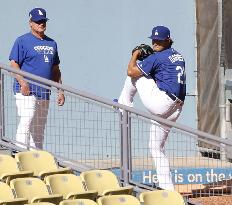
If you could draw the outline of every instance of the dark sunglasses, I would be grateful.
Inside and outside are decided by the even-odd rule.
[[[46,24],[47,20],[45,19],[46,20],[34,21],[34,23],[39,24]]]
[[[155,43],[159,44],[165,41],[166,40],[152,40],[152,45],[156,44]]]
[[[171,40],[168,38],[164,40],[156,40],[152,39],[152,45],[154,45],[154,43],[159,44],[161,44],[165,42],[166,42]]]

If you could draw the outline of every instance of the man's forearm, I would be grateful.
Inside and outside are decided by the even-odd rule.
[[[52,80],[58,83],[62,84],[61,76],[61,72],[59,66],[60,65],[54,65],[52,69]]]
[[[14,74],[15,77],[20,85],[20,86],[24,86],[22,85],[26,84],[26,82],[23,77],[24,76],[22,76],[18,74]],[[18,63],[17,63],[13,60],[10,61],[10,66],[16,69],[20,70],[20,67]]]
[[[137,60],[140,54],[140,53],[138,50],[134,52],[129,62],[127,71],[127,75],[131,77],[137,77],[142,75],[141,71],[138,69],[137,64]]]

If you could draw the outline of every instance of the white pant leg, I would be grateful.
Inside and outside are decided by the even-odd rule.
[[[157,86],[154,80],[149,77],[142,76],[134,79],[127,77],[122,93],[123,93],[124,98],[128,99],[120,102],[123,104],[127,104],[129,106],[131,101],[130,100],[131,93],[135,95],[136,92],[133,92],[136,88],[142,101],[144,105],[151,113],[173,121],[176,121],[179,116],[183,106],[180,106],[166,95],[165,92],[161,91]],[[164,145],[171,127],[152,122],[150,130],[150,140],[149,145],[153,159],[157,169],[157,177],[159,181],[159,186],[164,189],[174,190],[174,186],[172,181],[168,159],[164,152]],[[129,103],[126,102],[129,101]]]
[[[137,91],[136,87],[135,86],[135,79],[132,78],[128,76],[127,77],[125,81],[124,86],[121,92],[120,96],[118,100],[118,103],[131,107],[133,107],[133,99]]]
[[[47,121],[47,117],[49,105],[49,100],[37,100],[36,104],[36,108],[34,116],[31,122],[30,129],[30,130],[32,137],[31,141],[35,144],[35,147],[41,149],[43,148],[44,134],[45,126]]]
[[[150,138],[149,145],[150,151],[154,161],[155,167],[156,165],[157,176],[159,183],[159,187],[169,190],[174,190],[174,186],[172,182],[172,179],[170,171],[170,167],[168,159],[169,158],[165,155],[164,148],[165,143],[168,136],[169,130],[164,129],[160,124],[156,124],[156,122],[152,122],[152,124],[150,128]]]
[[[26,145],[29,143],[31,144],[29,140],[30,140],[30,125],[35,113],[36,105],[36,97],[34,96],[24,96],[20,93],[16,93],[15,97],[16,99],[16,104],[18,112],[20,119],[17,130],[16,137],[16,141],[17,141]],[[20,144],[17,145],[25,148],[25,146],[23,146]]]
[[[159,186],[164,189],[169,190],[174,190],[174,186],[172,181],[172,177],[170,171],[170,167],[169,163],[168,158],[165,154],[164,147],[166,141],[171,128],[171,127],[164,125],[162,125],[158,123],[153,121],[150,130],[150,139],[149,146],[155,165],[157,169],[157,177],[159,182]],[[183,107],[175,104],[174,104],[170,110],[170,112],[166,114],[166,118],[170,120],[175,122],[178,118],[181,112],[182,108]]]

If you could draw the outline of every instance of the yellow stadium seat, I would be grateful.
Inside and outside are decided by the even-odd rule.
[[[45,177],[45,182],[50,188],[53,194],[62,194],[65,200],[66,199],[81,199],[85,198],[89,199],[96,200],[98,193],[98,192],[93,190],[89,191],[86,191],[82,180],[80,176],[77,176],[73,174],[54,174],[56,175],[52,175]]]
[[[12,190],[9,185],[5,184],[7,183],[0,182],[0,205],[23,205],[29,201],[25,198],[15,198],[13,193]]]
[[[109,196],[105,196],[101,197],[97,200],[98,205],[140,205],[140,204],[139,200],[135,197],[131,195],[113,195]]]
[[[18,198],[19,197],[23,197],[28,199],[29,203],[40,202],[48,202],[58,204],[63,199],[62,195],[55,194],[51,195],[50,194],[45,183],[40,179],[38,178],[29,177],[27,178],[19,178],[11,180],[10,183],[11,188],[14,190]]]
[[[152,191],[144,192],[140,194],[140,201],[145,203],[143,204],[145,205],[171,205],[184,205],[185,203],[183,198],[179,193],[175,191],[163,190],[158,190],[156,191]]]
[[[18,166],[17,162],[12,156],[8,155],[6,155],[0,154],[0,179],[5,182],[9,185],[10,180],[14,179],[15,178],[24,177],[28,177],[33,176],[33,171],[20,171],[19,167]]]
[[[20,163],[21,169],[25,171],[30,170],[34,171],[34,176],[39,176],[37,177],[43,178],[46,176],[59,173],[70,173],[72,169],[68,168],[59,168],[53,155],[46,151],[32,150],[34,151],[28,151],[20,152],[15,155],[16,160]]]
[[[61,204],[58,205],[98,205],[97,203],[91,200],[87,199],[76,199],[74,200],[65,200],[59,203]]]
[[[88,190],[97,190],[99,196],[109,195],[120,194],[132,194],[133,190],[133,187],[131,186],[121,187],[115,174],[112,172],[108,170],[92,170],[88,171],[82,172],[80,176],[81,176],[84,181],[86,185]]]

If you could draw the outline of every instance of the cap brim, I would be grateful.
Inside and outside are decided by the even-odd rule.
[[[163,41],[168,39],[170,38],[164,38],[166,39],[160,38],[159,39],[156,35],[155,37],[153,36],[151,36],[147,37],[153,40],[158,40]]]
[[[46,18],[34,18],[36,19],[31,18],[30,20],[34,22],[36,22],[44,20],[48,21],[50,19]]]

